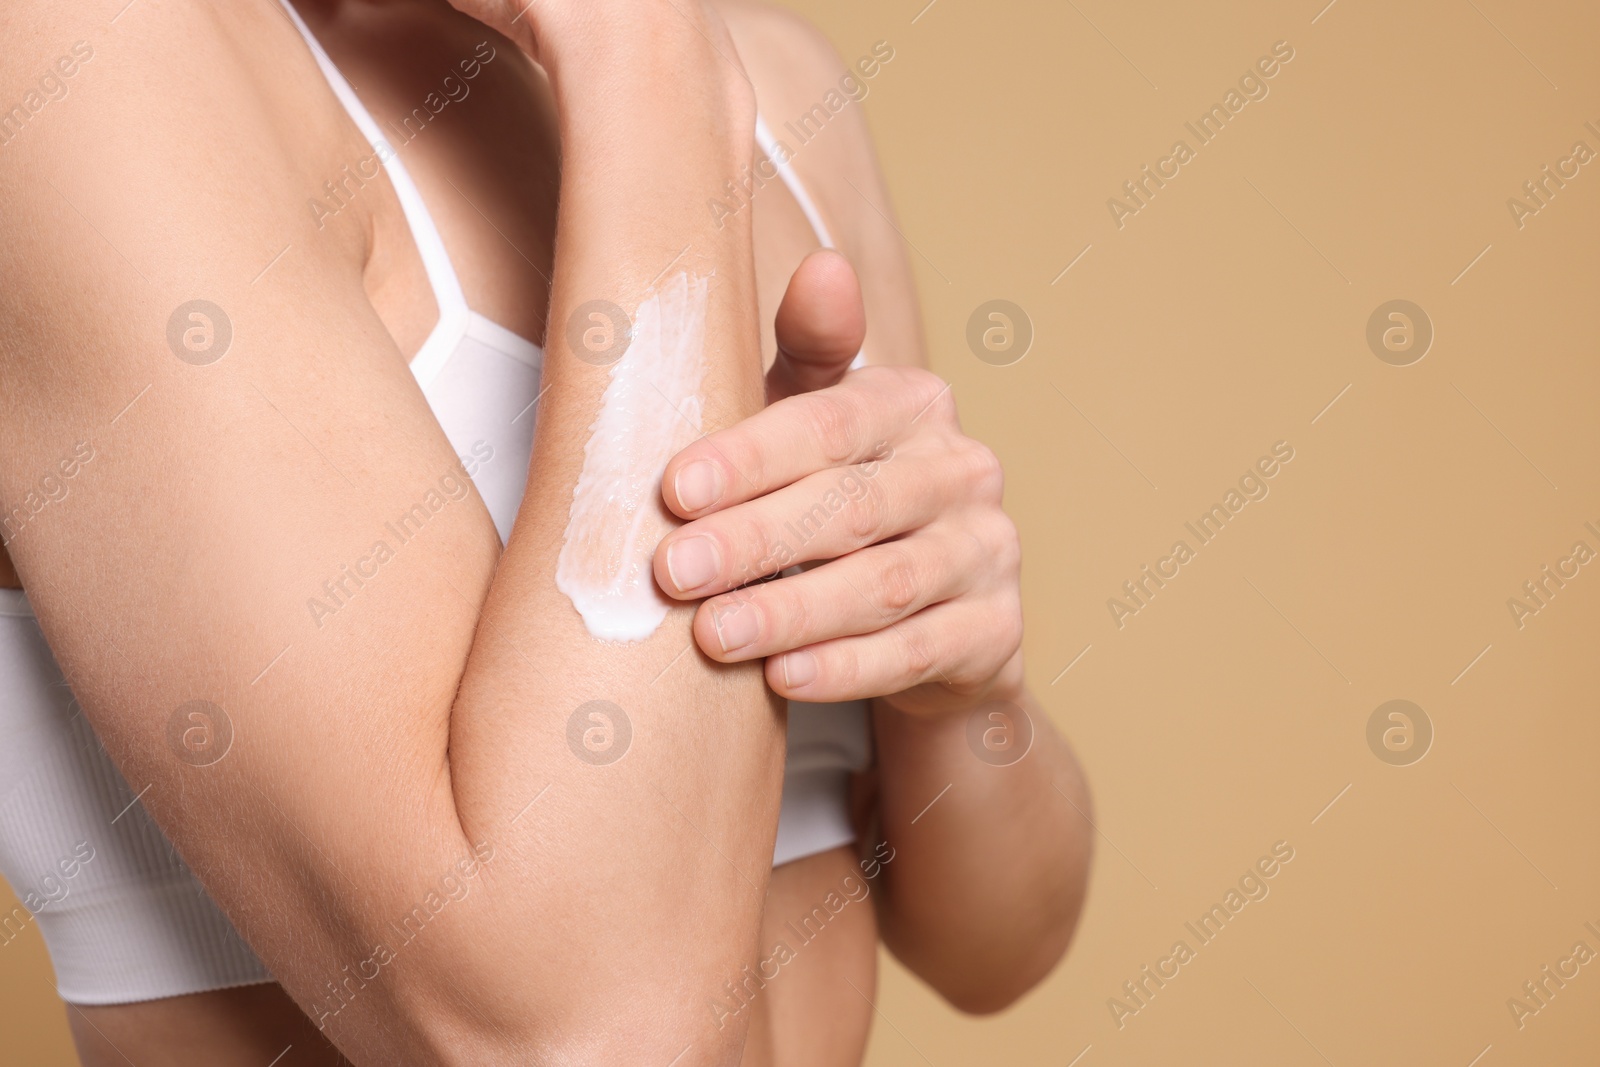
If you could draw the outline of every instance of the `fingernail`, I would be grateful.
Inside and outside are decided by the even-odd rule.
[[[737,603],[715,613],[714,620],[720,645],[725,653],[730,653],[753,644],[759,636],[760,622],[756,608],[747,603]]]
[[[667,550],[667,567],[671,581],[679,592],[687,592],[707,584],[715,579],[721,566],[718,548],[708,536],[693,536],[672,544]]]
[[[786,686],[791,689],[802,687],[812,682],[817,677],[817,663],[814,655],[806,650],[788,653],[783,659],[783,672]]]
[[[680,505],[686,511],[697,512],[716,504],[722,494],[722,474],[716,464],[707,460],[697,460],[686,465],[677,472],[674,479],[674,490]]]

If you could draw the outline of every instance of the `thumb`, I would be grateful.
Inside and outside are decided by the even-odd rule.
[[[808,255],[794,272],[774,320],[778,355],[766,378],[768,404],[788,396],[824,388],[838,381],[860,350],[866,331],[865,310],[858,277],[845,256],[831,249],[820,249]]]

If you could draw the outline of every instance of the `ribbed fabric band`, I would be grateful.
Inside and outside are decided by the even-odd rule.
[[[77,1004],[127,1003],[273,979],[194,878],[109,758],[73,699],[32,617],[7,614],[0,616],[0,730],[6,741],[0,748],[0,868],[24,907],[0,916],[0,944],[11,941],[29,922],[36,922],[50,950],[61,997]]]

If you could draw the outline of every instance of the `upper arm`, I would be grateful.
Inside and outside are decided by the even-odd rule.
[[[291,145],[319,139],[316,128],[283,126],[284,100],[264,101],[238,34],[294,33],[275,15],[156,4],[127,17],[110,37],[72,11],[33,3],[46,27],[33,41],[93,39],[94,55],[0,155],[0,194],[6,205],[0,263],[0,508],[28,508],[27,522],[8,533],[8,548],[79,703],[136,792],[275,971],[298,952],[283,909],[323,909],[361,957],[369,948],[361,921],[339,922],[355,906],[336,872],[376,867],[386,875],[360,905],[377,911],[416,899],[409,871],[440,868],[459,855],[445,760],[448,713],[498,547],[491,523],[361,287],[362,234],[354,216],[319,231],[305,205],[322,179]],[[231,748],[212,766],[187,760],[170,727],[190,700],[212,703],[232,726]],[[383,524],[433,493],[444,505],[404,544]],[[86,447],[90,454],[55,498],[33,511],[41,480]],[[18,47],[3,64],[8,85],[54,54]],[[326,89],[308,68],[274,91],[302,95]],[[403,841],[419,862],[395,864],[393,841]],[[210,302],[196,319],[183,311],[195,299]]]

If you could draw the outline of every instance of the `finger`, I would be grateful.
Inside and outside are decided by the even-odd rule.
[[[786,397],[823,388],[838,382],[861,349],[866,333],[865,309],[859,281],[853,268],[845,256],[831,249],[820,249],[808,255],[794,272],[774,319],[778,353],[766,377],[768,404]]]
[[[735,425],[692,442],[670,460],[663,474],[663,500],[679,517],[692,518],[772,492],[815,472],[886,456],[895,444],[917,429],[917,420],[955,419],[946,384],[928,371],[911,367],[866,367],[827,389],[785,398]]]
[[[953,438],[934,447],[914,442],[886,458],[819,472],[760,498],[709,514],[669,533],[659,544],[653,565],[657,583],[670,597],[693,599],[716,595],[772,575],[789,566],[819,559],[832,559],[947,518],[985,546],[995,561],[1016,557],[1016,528],[998,507],[1004,480],[993,452],[968,438]]]
[[[739,662],[780,653],[827,640],[876,632],[934,604],[968,592],[983,569],[977,543],[969,538],[925,533],[869,547],[791,576],[737,590],[702,603],[692,624],[695,640],[710,658],[723,662]]]
[[[657,584],[669,597],[693,599],[719,594],[772,575],[789,566],[820,559],[834,559],[861,548],[921,528],[946,514],[969,483],[959,452],[942,449],[896,455],[887,460],[822,471],[768,495],[710,515],[672,531],[661,541],[654,560]],[[993,523],[1009,522],[996,510]]]
[[[827,641],[766,659],[765,671],[768,685],[783,697],[808,702],[833,702],[889,696],[923,685],[936,685],[956,694],[981,692],[1021,643],[1021,614],[1003,597],[983,601],[961,598],[936,604],[877,632]]]

